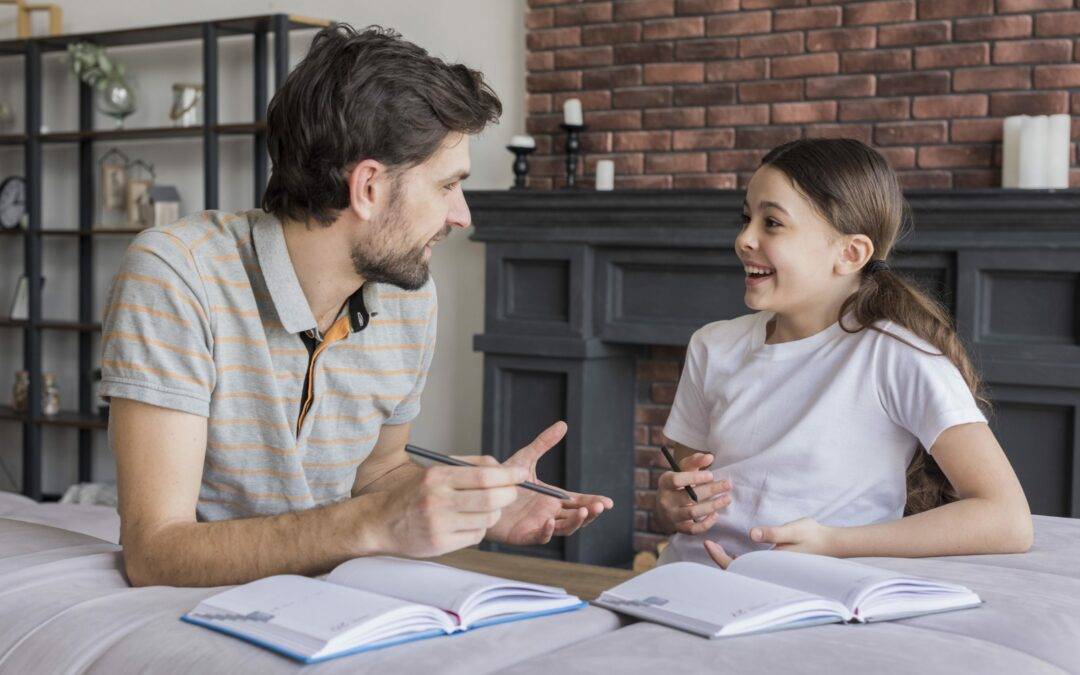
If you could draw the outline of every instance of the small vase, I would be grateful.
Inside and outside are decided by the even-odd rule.
[[[127,82],[121,77],[113,77],[98,85],[97,107],[100,112],[116,119],[116,129],[123,128],[123,119],[135,111],[136,107],[136,99],[135,92]]]
[[[60,411],[60,394],[55,374],[51,373],[43,373],[42,412],[43,415],[52,417]]]
[[[29,373],[26,371],[18,371],[15,376],[15,380],[12,392],[12,407],[15,412],[26,413],[28,408]]]

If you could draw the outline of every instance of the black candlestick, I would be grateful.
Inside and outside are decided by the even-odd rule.
[[[515,159],[512,167],[515,177],[514,184],[512,189],[527,189],[526,179],[528,174],[529,168],[527,157],[530,153],[534,152],[535,147],[525,147],[521,146],[507,145],[506,148],[515,154]]]
[[[567,188],[576,188],[576,173],[578,158],[578,153],[580,148],[579,133],[585,129],[585,125],[572,125],[564,123],[559,126],[567,132],[566,150]]]

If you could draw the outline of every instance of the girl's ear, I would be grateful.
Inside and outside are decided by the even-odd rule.
[[[841,250],[835,268],[836,273],[840,275],[858,274],[874,255],[874,245],[870,238],[861,234],[843,236]]]

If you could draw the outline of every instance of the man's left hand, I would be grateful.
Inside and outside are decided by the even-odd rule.
[[[498,522],[488,530],[487,538],[497,542],[515,545],[534,545],[547,543],[553,536],[568,536],[591,522],[606,510],[613,508],[613,500],[604,496],[567,492],[569,499],[561,500],[518,487],[518,499],[502,509],[502,515]],[[560,421],[545,430],[535,439],[504,462],[508,466],[528,466],[530,475],[529,481],[543,484],[536,478],[536,464],[543,455],[562,440],[568,430],[565,422]],[[497,463],[494,458],[488,457],[482,463]]]

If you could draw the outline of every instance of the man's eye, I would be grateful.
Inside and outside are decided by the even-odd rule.
[[[455,182],[448,185],[444,186],[444,190],[449,191],[453,191],[457,186],[458,184],[459,183]]]

